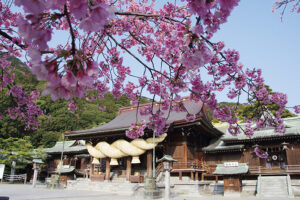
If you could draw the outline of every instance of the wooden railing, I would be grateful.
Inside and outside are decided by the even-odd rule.
[[[257,166],[249,166],[249,173],[252,174],[274,174],[291,173],[300,173],[300,165],[286,165],[282,167],[278,166],[274,167],[274,166],[267,167]]]
[[[267,167],[257,166],[249,166],[249,173],[252,174],[284,174],[295,173],[299,173],[300,175],[300,165],[286,165],[282,167],[279,166],[273,167],[272,166],[268,168]],[[203,165],[203,170],[208,174],[213,174],[216,168],[216,165]]]
[[[176,169],[174,170],[179,169],[203,169],[203,167],[201,163],[199,162],[193,161],[195,162],[177,162],[173,163],[173,169]]]

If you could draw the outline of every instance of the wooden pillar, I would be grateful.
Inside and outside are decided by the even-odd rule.
[[[147,177],[150,177],[148,178],[152,177],[152,151],[147,151]]]
[[[191,180],[194,180],[194,174],[192,170],[191,173]]]
[[[199,180],[198,171],[196,171],[195,174],[195,180],[198,181]]]
[[[86,168],[86,166],[84,165],[86,158],[81,158],[80,161],[80,169]]]
[[[89,171],[90,169],[89,174],[90,179],[93,173],[93,166],[92,162],[93,158],[91,155],[90,160],[90,167]]]
[[[216,176],[216,183],[218,183],[218,176]]]
[[[182,180],[182,171],[179,171],[179,180]]]
[[[108,180],[109,182],[110,178],[110,158],[106,158],[106,173],[105,180]]]
[[[204,181],[204,173],[202,173],[201,176],[201,181]]]
[[[94,170],[95,166],[94,164],[91,164],[91,174],[93,175],[94,174]]]
[[[126,180],[129,181],[130,181],[131,172],[132,168],[131,163],[131,157],[127,157],[126,160]]]

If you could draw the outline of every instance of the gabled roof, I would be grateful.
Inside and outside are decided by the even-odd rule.
[[[261,139],[279,137],[296,136],[300,136],[300,117],[294,117],[290,118],[285,118],[283,119],[285,127],[286,127],[286,132],[284,133],[279,133],[275,132],[273,127],[267,127],[261,130],[255,130],[253,136],[249,137],[242,133],[241,133],[236,136],[231,135],[227,129],[228,129],[228,124],[223,124],[220,126],[214,126],[217,128],[224,131],[224,134],[221,139],[225,142],[230,141],[246,141],[256,139]],[[242,123],[243,124],[238,124],[243,128],[245,128],[246,124]]]
[[[214,153],[228,151],[241,151],[242,148],[244,148],[244,146],[243,144],[237,145],[226,145],[220,138],[217,140],[212,142],[209,146],[202,148],[202,150],[206,153]]]
[[[118,132],[122,131],[123,132],[130,127],[132,123],[141,122],[141,120],[146,120],[144,121],[149,122],[149,118],[151,115],[142,116],[138,111],[137,113],[136,107],[127,107],[125,108],[121,108],[116,118],[106,124],[91,129],[75,131],[67,132],[65,136],[72,138],[72,136],[94,135],[97,134],[105,133]],[[164,111],[164,115],[167,119],[167,123],[172,124],[188,123],[186,120],[186,116],[189,112],[189,114],[194,114],[199,117],[199,115],[203,107],[202,101],[196,102],[189,100],[184,100],[184,106],[188,112],[184,111],[178,112],[174,111],[168,112],[170,111]],[[159,105],[155,103],[153,110],[154,114],[159,108]],[[144,104],[140,105],[139,109],[141,109],[150,104]]]
[[[64,148],[64,150],[65,153],[78,152],[84,152],[88,150],[86,150],[85,141],[83,140],[72,140],[70,141],[65,141],[63,147],[63,142],[61,141],[56,143],[53,147],[49,148],[45,148],[44,151],[48,154],[52,154],[61,153]]]
[[[286,128],[286,132],[284,133],[278,133],[274,132],[274,128],[270,127],[268,127],[262,130],[258,130],[254,131],[254,135],[248,138],[245,134],[241,133],[236,136],[231,135],[228,130],[228,123],[223,123],[215,124],[214,126],[220,131],[224,133],[218,140],[212,140],[210,145],[206,147],[202,148],[202,150],[206,153],[211,153],[235,151],[239,151],[244,148],[243,144],[240,143],[245,142],[249,142],[253,140],[264,140],[270,138],[277,138],[279,139],[291,136],[299,136],[300,138],[300,117],[294,117],[290,118],[284,118],[284,124]],[[240,123],[242,124],[238,124],[243,128],[244,128],[246,124],[244,123]],[[233,145],[232,143],[237,143]]]

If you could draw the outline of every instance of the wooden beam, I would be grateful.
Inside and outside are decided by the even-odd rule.
[[[110,158],[106,158],[106,173],[105,180],[109,181],[110,179]]]
[[[131,157],[127,157],[126,160],[126,180],[129,181],[130,181],[131,172],[132,168],[131,163]]]
[[[182,171],[179,171],[179,180],[182,180]]]
[[[199,175],[197,170],[195,173],[195,181],[198,181],[199,179]]]
[[[150,177],[148,178],[152,177],[152,151],[150,150],[151,151],[147,151],[147,177]]]

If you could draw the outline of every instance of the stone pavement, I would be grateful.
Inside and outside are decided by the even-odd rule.
[[[0,196],[9,196],[11,200],[115,200],[113,199],[120,200],[141,200],[145,198],[139,197],[120,195],[113,194],[94,191],[87,191],[59,189],[46,189],[45,186],[38,185],[37,188],[32,188],[32,185],[10,184],[0,184]],[[205,196],[191,197],[185,196],[187,197],[173,197],[172,200],[194,200],[198,199],[205,200],[232,200],[236,199],[251,200],[259,200],[263,198],[256,198],[254,197],[248,198],[226,197],[214,196]],[[274,197],[272,198],[264,198],[265,199],[271,199],[276,200],[283,199]],[[299,200],[300,198],[294,198]]]

